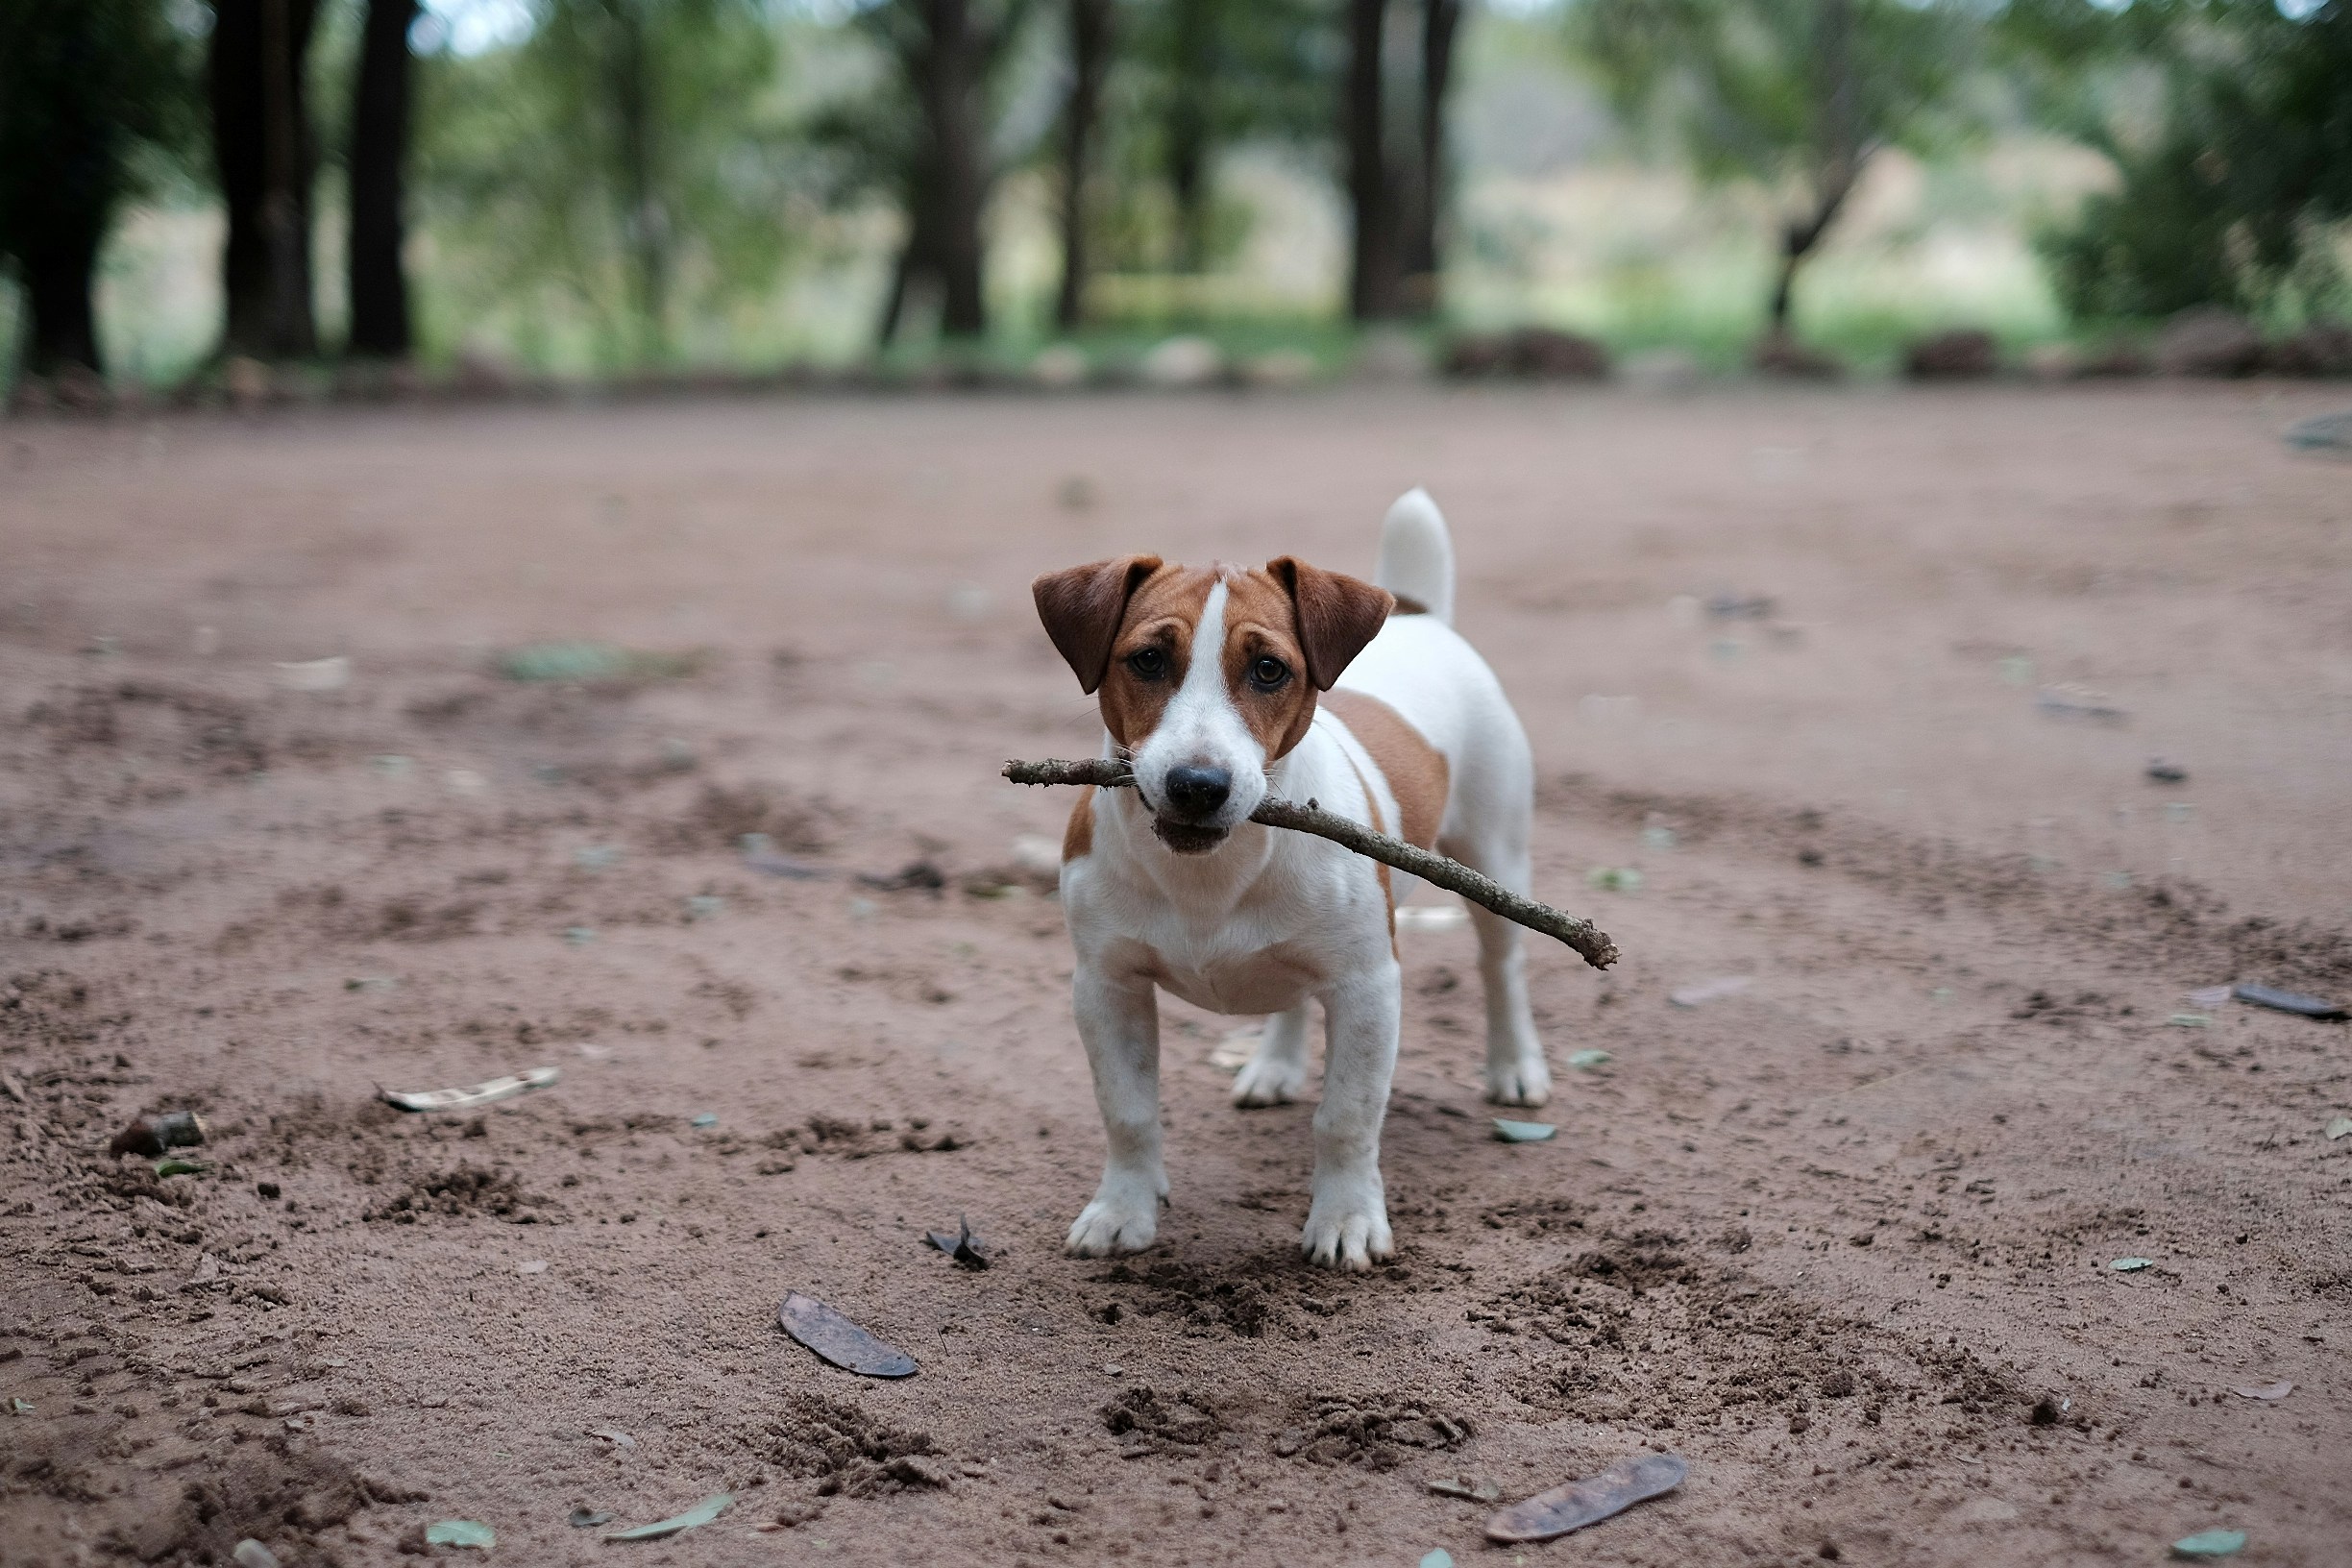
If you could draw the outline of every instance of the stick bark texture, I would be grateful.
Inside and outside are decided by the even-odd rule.
[[[1521,895],[1461,863],[1376,831],[1319,807],[1313,799],[1304,804],[1271,797],[1262,802],[1249,819],[1263,825],[1313,834],[1457,894],[1505,918],[1565,943],[1596,968],[1607,968],[1621,957],[1611,938],[1593,923]],[[1133,787],[1135,780],[1125,765],[1111,761],[1047,759],[1034,762],[1009,761],[1002,772],[1006,779],[1018,784]]]

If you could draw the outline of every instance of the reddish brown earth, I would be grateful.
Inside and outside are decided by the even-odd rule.
[[[1689,1457],[1683,1489],[1513,1563],[2152,1563],[2193,1530],[2243,1528],[2248,1565],[2352,1562],[2352,1140],[2322,1134],[2352,1103],[2345,1027],[2229,1006],[2186,1028],[2187,990],[2244,978],[2352,996],[2352,469],[2288,452],[2278,432],[2342,395],[2251,386],[1790,394],[1349,393],[1287,399],[776,402],[0,428],[0,1536],[6,1563],[218,1562],[248,1533],[290,1563],[386,1564],[418,1525],[458,1516],[496,1528],[495,1562],[1415,1563],[1433,1547],[1481,1562],[1482,1507],[1426,1488],[1463,1474],[1518,1497],[1653,1447]],[[1056,905],[1005,869],[1017,835],[1056,834],[1067,796],[998,782],[1002,758],[1089,751],[1091,715],[1025,607],[1032,573],[1129,549],[1368,569],[1381,509],[1416,481],[1447,506],[1462,560],[1461,622],[1515,693],[1542,763],[1538,893],[1601,919],[1629,956],[1605,978],[1547,945],[1533,980],[1556,1071],[1556,1142],[1512,1147],[1488,1136],[1468,933],[1407,935],[1408,1029],[1384,1158],[1401,1255],[1360,1279],[1300,1266],[1311,1104],[1237,1114],[1212,1053],[1232,1022],[1167,1007],[1172,1212],[1156,1251],[1116,1267],[1059,1252],[1100,1158]],[[824,1298],[920,1359],[912,1380],[871,1384],[819,1364],[773,1325],[788,1288]],[[576,685],[500,679],[499,649],[577,636],[702,659],[692,672]],[[133,1113],[187,1107],[210,1117],[209,1171],[162,1179],[104,1145]],[[478,1115],[402,1116],[370,1098],[547,1065],[561,1083]],[[609,1547],[565,1522],[576,1506],[643,1523],[732,1490],[719,1522],[661,1544]],[[275,690],[271,663],[347,654],[345,691]],[[963,1213],[998,1256],[971,1273],[919,1243]],[[825,873],[796,882],[746,870],[732,847],[749,830]],[[2036,711],[2042,685],[2081,687],[2115,722]],[[857,886],[919,859],[944,870],[943,892]],[[1750,989],[1682,1009],[1669,991],[1728,975]],[[1718,595],[1771,597],[1769,616],[1709,618]],[[1633,892],[1588,888],[1597,867],[1639,869]]]

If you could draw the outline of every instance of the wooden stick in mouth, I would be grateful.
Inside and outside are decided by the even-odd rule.
[[[1565,943],[1596,968],[1608,968],[1621,956],[1611,938],[1593,923],[1519,894],[1459,862],[1389,836],[1320,808],[1314,799],[1302,804],[1269,796],[1251,815],[1250,820],[1263,825],[1314,834],[1456,894],[1496,914]],[[1009,761],[1002,772],[1007,780],[1023,785],[1066,785],[1112,788],[1134,787],[1135,779],[1125,764],[1112,761],[1045,759],[1039,761]]]

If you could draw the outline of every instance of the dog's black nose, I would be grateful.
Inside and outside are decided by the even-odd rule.
[[[1195,818],[1210,817],[1221,808],[1230,795],[1231,775],[1228,770],[1198,767],[1179,767],[1170,770],[1165,779],[1164,790],[1170,805],[1184,815]]]

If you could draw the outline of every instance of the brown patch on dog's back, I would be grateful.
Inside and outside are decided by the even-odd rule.
[[[1093,789],[1081,791],[1068,818],[1062,845],[1062,860],[1065,865],[1090,854],[1093,826]]]
[[[1401,837],[1417,846],[1433,849],[1448,800],[1450,771],[1447,759],[1388,704],[1364,692],[1335,688],[1323,698],[1380,768],[1399,806]]]

